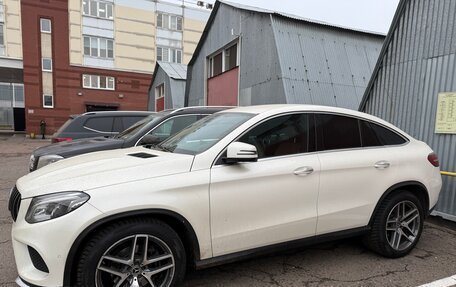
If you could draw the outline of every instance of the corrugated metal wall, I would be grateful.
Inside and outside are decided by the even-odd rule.
[[[299,21],[290,21],[290,19],[277,16],[273,16],[273,24],[276,42],[282,73],[281,77],[285,91],[287,103],[328,105],[354,109],[357,109],[367,86],[385,37],[371,34],[362,33]]]
[[[275,14],[240,9],[221,3],[217,13],[199,52],[194,62],[189,68],[186,95],[189,105],[201,105],[205,103],[204,98],[206,91],[205,74],[207,57],[237,38],[240,37],[240,62],[239,105],[248,105],[290,103],[300,103],[336,106],[357,109],[373,70],[384,40],[383,36],[347,30],[289,18]]]
[[[439,92],[456,92],[456,0],[402,0],[403,12],[397,22],[389,44],[385,54],[382,58],[380,69],[374,76],[374,81],[371,89],[366,92],[366,106],[361,110],[380,117],[396,125],[414,137],[428,143],[439,155],[442,170],[451,171],[456,171],[456,135],[434,133],[436,115],[437,97]],[[444,177],[442,192],[436,210],[439,214],[456,221],[456,178]]]
[[[155,88],[160,85],[164,83],[165,85],[165,97],[164,108],[167,109],[180,108],[184,106],[184,101],[185,87],[186,83],[185,80],[177,80],[169,77],[161,67],[159,67],[156,74],[154,77],[153,82],[149,91],[148,111],[155,111]]]

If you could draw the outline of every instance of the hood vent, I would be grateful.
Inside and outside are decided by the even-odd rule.
[[[141,158],[150,158],[157,157],[157,155],[152,154],[143,152],[139,152],[137,153],[127,154],[130,156]]]

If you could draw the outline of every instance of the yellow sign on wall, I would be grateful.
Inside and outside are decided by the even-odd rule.
[[[438,93],[438,101],[436,119],[435,133],[456,134],[456,92],[451,93]]]

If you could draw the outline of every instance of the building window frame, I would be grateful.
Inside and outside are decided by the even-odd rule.
[[[239,66],[240,62],[240,58],[239,56],[240,52],[239,45],[239,41],[237,40],[226,45],[212,54],[207,57],[207,67],[208,71],[207,76],[209,78],[215,77],[233,69]],[[229,66],[229,60],[227,66],[227,60],[231,55],[232,49],[236,45],[236,60],[234,66]],[[215,70],[218,66],[217,64],[219,61],[220,69]],[[220,60],[216,59],[219,57],[221,58]]]
[[[165,97],[165,84],[163,83],[161,84],[156,86],[155,89],[155,98],[158,99]]]
[[[52,72],[53,70],[53,62],[52,58],[42,58],[42,71],[45,72]],[[50,64],[45,64],[45,62],[47,62]]]
[[[83,88],[88,89],[104,90],[115,91],[115,77],[110,76],[98,75],[87,74],[83,74],[82,77],[82,84]],[[106,87],[102,87],[102,82],[104,82]]]
[[[50,94],[43,94],[43,108],[54,108],[54,96]],[[50,97],[51,101],[51,105],[47,105],[46,102],[46,97]]]
[[[183,30],[183,24],[184,20],[182,16],[180,15],[157,12],[157,19],[156,26],[159,28],[165,29],[173,31],[177,31],[182,32]]]
[[[84,48],[83,52],[84,56],[96,58],[114,60],[114,39],[85,35],[83,37],[83,44]],[[88,49],[88,51],[85,50]]]
[[[175,48],[173,47],[157,46],[156,53],[156,60],[159,61],[171,63],[175,63],[182,64],[182,59],[183,53],[182,49]]]
[[[42,33],[46,33],[51,34],[52,32],[52,23],[51,19],[45,18],[40,18],[40,32]],[[49,23],[48,27],[50,27],[47,30],[45,23]]]
[[[82,12],[83,16],[98,18],[108,20],[113,20],[114,18],[114,3],[106,1],[92,0],[83,0],[82,3]],[[92,5],[96,5],[94,9]],[[99,7],[104,5],[104,8]]]

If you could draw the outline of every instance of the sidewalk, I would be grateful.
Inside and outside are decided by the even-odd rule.
[[[31,139],[25,136],[25,134],[0,134],[0,155],[13,154],[30,154],[33,150],[37,148],[51,143],[51,139],[40,140],[42,139]]]

